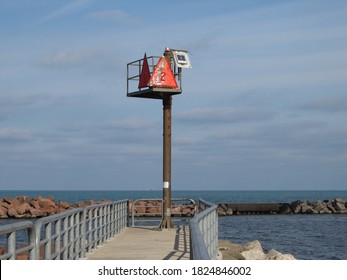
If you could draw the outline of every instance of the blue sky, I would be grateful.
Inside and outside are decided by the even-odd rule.
[[[193,68],[183,70],[183,93],[173,98],[172,173],[172,188],[181,190],[220,189],[241,190],[276,189],[336,189],[347,190],[347,1],[153,1],[39,0],[35,1],[1,0],[0,5],[0,189],[85,189],[134,190],[162,188],[162,106],[160,101],[126,97],[126,64],[147,55],[161,55],[166,47],[189,50]]]

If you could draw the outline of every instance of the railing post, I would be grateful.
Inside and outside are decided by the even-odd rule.
[[[82,233],[81,240],[81,257],[83,257],[84,258],[86,254],[86,245],[87,247],[86,240],[86,233],[87,229],[86,220],[86,208],[84,208],[82,212],[81,210],[81,235]]]
[[[56,222],[55,227],[55,231],[57,235],[57,237],[55,239],[54,246],[54,250],[55,252],[60,251],[60,249],[61,243],[60,245],[61,239],[61,221],[60,219]],[[56,258],[59,259],[60,259],[60,253],[59,253]]]
[[[29,241],[30,245],[34,247],[30,250],[29,257],[30,260],[37,260],[39,259],[37,255],[37,251],[35,246],[36,240],[36,234],[34,226],[33,226],[28,229]]]
[[[45,258],[46,260],[50,260],[51,250],[51,238],[50,240],[51,234],[51,222],[49,222],[45,228],[45,237],[48,241],[47,242],[44,246],[44,250]]]
[[[16,256],[15,252],[16,250],[16,231],[9,233],[7,238],[8,242],[8,246],[7,247],[8,253],[12,254],[10,258],[10,260],[15,260]]]
[[[68,259],[68,217],[65,217],[63,220],[63,233],[62,240],[64,249],[65,247],[62,258],[64,260]]]

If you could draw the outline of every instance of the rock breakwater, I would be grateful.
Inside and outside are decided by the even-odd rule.
[[[246,214],[347,214],[347,201],[340,198],[338,198],[331,200],[303,201],[294,201],[290,203],[276,203],[254,204],[225,204],[223,203],[219,204],[218,211],[219,216],[224,216]]]
[[[19,218],[23,219],[28,218],[38,218],[51,215],[60,213],[74,208],[78,208],[96,204],[101,204],[110,200],[103,200],[99,202],[96,202],[92,200],[88,200],[83,202],[78,202],[71,204],[67,202],[61,201],[55,202],[54,197],[49,197],[45,198],[40,196],[33,198],[26,196],[21,196],[14,198],[4,198],[0,199],[0,218]]]

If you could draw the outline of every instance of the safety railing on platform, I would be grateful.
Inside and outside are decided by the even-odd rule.
[[[144,199],[138,199],[130,202],[131,220],[131,225],[135,227],[135,222],[139,223],[160,222],[162,217],[163,199],[157,198],[149,198]],[[171,214],[173,221],[179,221],[186,220],[194,216],[197,210],[195,201],[190,198],[172,198],[171,200],[172,204],[171,209]]]
[[[7,248],[2,248],[0,254],[0,259],[3,260],[5,259],[12,260],[16,259],[16,256],[24,253],[28,255],[30,259],[35,259],[36,255],[36,249],[35,244],[36,240],[36,236],[34,224],[30,221],[24,221],[2,226],[0,228],[0,236],[6,235],[7,243]],[[28,233],[25,242],[19,245],[21,246],[16,246],[19,235],[24,232]]]
[[[35,259],[44,259],[48,260],[55,259],[77,259],[84,258],[87,252],[104,243],[113,236],[117,234],[127,226],[128,212],[128,200],[120,200],[122,201],[110,202],[71,210],[58,214],[39,219],[34,223],[30,221],[20,222],[2,226],[0,228],[0,237],[5,235],[7,245],[3,252],[0,252],[0,259],[14,259],[18,258]],[[17,242],[17,233],[27,231],[27,235],[21,243]]]
[[[216,259],[218,254],[218,206],[201,199],[199,201],[199,213],[195,217],[191,219],[189,223],[190,233],[190,237],[191,259],[200,260]]]

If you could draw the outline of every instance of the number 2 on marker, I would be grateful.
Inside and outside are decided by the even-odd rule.
[[[166,74],[165,72],[161,72],[160,82],[161,80],[161,82],[165,82],[165,78]]]

